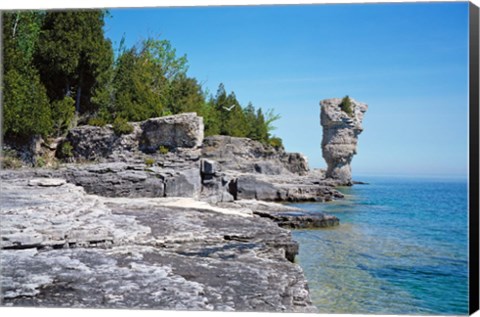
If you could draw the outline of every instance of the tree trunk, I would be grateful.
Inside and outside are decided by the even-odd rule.
[[[19,12],[18,14],[17,12],[15,22],[13,27],[12,36],[14,38],[15,38],[16,32],[17,27],[19,22],[20,16]]]
[[[81,85],[79,85],[77,92],[76,100],[76,104],[75,109],[76,107],[76,112],[79,113],[80,111],[80,106],[81,90]]]
[[[78,87],[76,97],[76,104],[75,109],[76,107],[76,113],[80,113],[80,105],[82,89],[83,81],[83,75],[81,71],[79,71],[79,76]]]

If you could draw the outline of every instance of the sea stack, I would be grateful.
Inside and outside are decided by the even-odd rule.
[[[358,135],[363,131],[362,122],[364,114],[368,108],[367,104],[358,102],[351,98],[347,97],[343,98],[335,98],[322,100],[320,103],[321,108],[320,123],[323,127],[322,154],[327,164],[326,177],[338,180],[343,185],[351,185],[352,181],[350,164],[353,157],[357,152],[357,145]]]

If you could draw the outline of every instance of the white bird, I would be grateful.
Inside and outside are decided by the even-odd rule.
[[[228,108],[224,106],[223,108],[228,111],[231,111],[235,106],[235,104],[229,107]]]

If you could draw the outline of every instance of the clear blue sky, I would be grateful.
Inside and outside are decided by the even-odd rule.
[[[115,9],[110,11],[112,17],[107,19],[105,28],[115,47],[125,33],[127,47],[149,36],[159,36],[170,41],[180,55],[186,54],[189,61],[189,75],[197,78],[213,95],[221,81],[228,91],[234,91],[239,101],[245,106],[250,100],[256,107],[272,108],[283,117],[275,123],[278,129],[273,132],[282,138],[287,151],[304,153],[308,158],[311,167],[325,167],[320,148],[322,130],[319,121],[319,101],[326,98],[349,96],[370,105],[364,121],[364,131],[359,138],[358,154],[353,158],[353,175],[414,175],[465,176],[467,172],[468,146],[468,2],[452,3],[349,4],[281,6]]]

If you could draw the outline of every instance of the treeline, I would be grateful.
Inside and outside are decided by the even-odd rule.
[[[4,117],[3,132],[5,138],[27,139],[33,135],[60,136],[77,124],[103,125],[122,121],[140,121],[149,118],[185,112],[195,112],[204,118],[206,135],[226,135],[249,138],[281,147],[281,140],[271,135],[272,123],[280,117],[270,110],[266,112],[249,104],[245,107],[240,104],[233,92],[228,93],[221,83],[215,96],[208,95],[196,78],[187,76],[188,64],[186,56],[178,56],[168,40],[149,38],[130,48],[125,47],[123,39],[115,55],[110,40],[106,39],[103,30],[106,11],[98,10],[83,11],[11,12],[3,13],[3,49],[4,71],[3,89],[4,93],[3,106]]]

